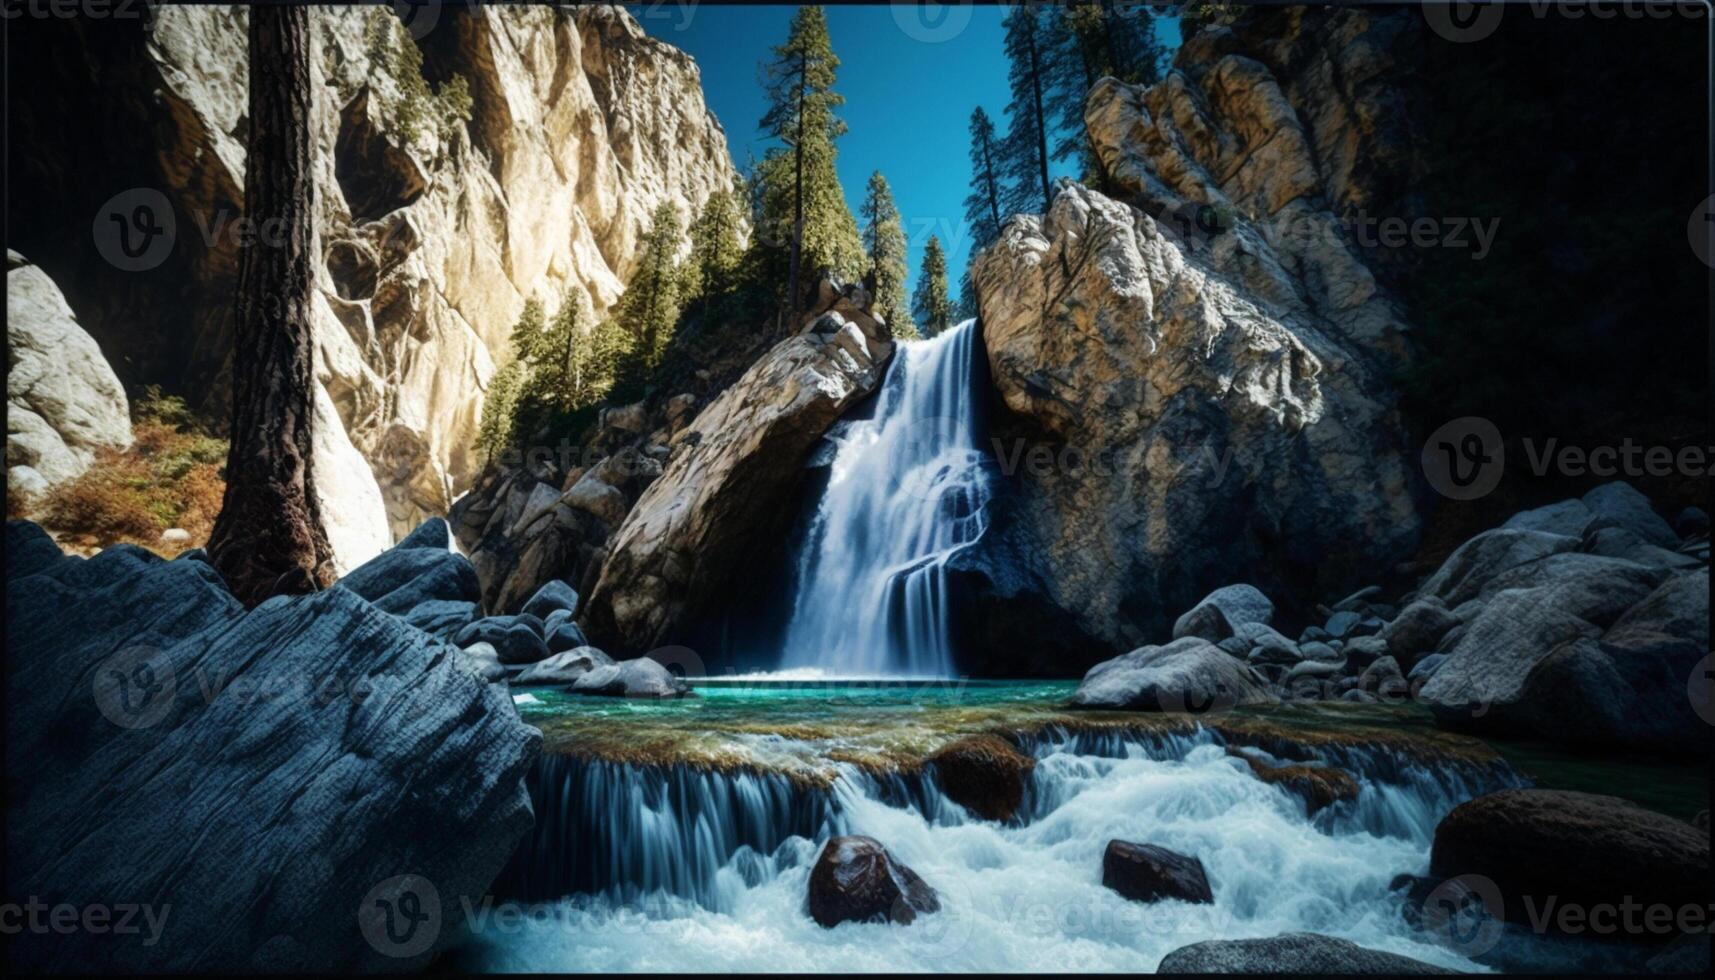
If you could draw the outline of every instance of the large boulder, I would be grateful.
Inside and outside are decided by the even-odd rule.
[[[647,656],[622,662],[597,665],[576,678],[568,690],[572,693],[590,695],[635,698],[672,698],[683,697],[691,693],[689,687],[664,666]]]
[[[1709,837],[1706,831],[1615,797],[1547,789],[1517,789],[1482,796],[1454,808],[1436,827],[1430,858],[1430,878],[1438,882],[1465,875],[1480,875],[1495,884],[1503,907],[1488,912],[1520,925],[1534,926],[1530,913],[1550,902],[1590,909],[1600,906],[1659,905],[1678,911],[1689,906],[1706,907],[1709,899]]]
[[[1435,651],[1442,639],[1460,620],[1438,601],[1420,600],[1407,606],[1379,634],[1387,646],[1388,653],[1408,673],[1422,657]]]
[[[1679,538],[1665,519],[1656,513],[1646,496],[1624,481],[1615,481],[1596,487],[1584,495],[1582,501],[1592,514],[1596,525],[1622,528],[1655,546],[1670,549],[1678,547]]]
[[[1071,699],[1072,707],[1198,713],[1246,705],[1270,703],[1276,700],[1258,674],[1251,668],[1205,640],[1195,637],[1185,637],[1163,646],[1147,646],[1095,666],[1088,671]]]
[[[160,935],[14,936],[8,954],[14,968],[55,971],[316,972],[423,969],[457,933],[532,822],[523,778],[537,754],[542,735],[520,721],[504,686],[488,683],[461,655],[346,588],[272,599],[247,612],[204,560],[165,561],[131,546],[114,547],[88,560],[63,557],[35,526],[12,521],[7,527],[6,891],[85,908],[145,903],[164,912]],[[401,941],[380,917],[389,909],[427,917]]]
[[[1102,866],[1102,884],[1132,901],[1151,902],[1170,899],[1194,903],[1213,903],[1213,897],[1202,862],[1197,858],[1154,845],[1110,840],[1104,851]]]
[[[1348,940],[1311,933],[1294,933],[1268,938],[1233,940],[1209,940],[1176,949],[1165,956],[1156,969],[1160,974],[1196,974],[1219,973],[1242,974],[1365,975],[1445,975],[1459,972],[1393,953],[1364,948]]]
[[[1419,589],[1420,596],[1433,596],[1451,609],[1488,591],[1492,581],[1504,573],[1529,566],[1553,555],[1576,550],[1580,543],[1578,538],[1535,530],[1501,528],[1482,533],[1468,540],[1453,552]]]
[[[975,735],[958,739],[936,750],[928,759],[938,785],[946,796],[985,820],[1008,821],[1017,816],[1025,797],[1027,782],[1037,760],[1019,752],[1009,742],[995,735]]]
[[[1223,587],[1212,592],[1175,622],[1172,635],[1175,640],[1185,636],[1197,636],[1213,642],[1218,642],[1233,634],[1236,627],[1249,623],[1268,624],[1272,620],[1274,609],[1272,602],[1255,587],[1245,584],[1236,584]]]
[[[938,894],[910,868],[892,856],[883,845],[869,837],[845,836],[831,838],[821,851],[809,875],[807,905],[811,918],[826,929],[847,922],[890,922],[909,925],[918,915],[940,911]]]
[[[792,514],[793,493],[803,478],[803,464],[814,445],[850,404],[876,388],[893,345],[885,329],[842,320],[833,330],[822,329],[837,313],[829,312],[771,350],[705,408],[676,439],[678,449],[617,530],[582,618],[595,641],[637,651],[659,646],[709,608],[750,560],[759,562],[776,547]]]
[[[8,340],[6,468],[9,489],[36,494],[87,471],[98,449],[120,449],[130,445],[133,437],[125,391],[93,338],[83,329],[55,283],[40,269],[9,249],[7,259],[7,322]]]
[[[474,568],[466,558],[449,550],[415,545],[383,552],[339,579],[335,587],[351,591],[388,612],[403,616],[423,603],[436,600],[475,603],[480,597],[480,588]]]
[[[570,685],[596,668],[613,665],[613,659],[595,647],[583,646],[554,654],[539,662],[531,664],[510,681],[514,686],[548,685]]]

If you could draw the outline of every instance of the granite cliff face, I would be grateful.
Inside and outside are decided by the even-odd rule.
[[[1389,373],[1410,356],[1402,313],[1343,222],[1371,202],[1404,157],[1387,115],[1397,92],[1381,80],[1400,21],[1351,11],[1262,21],[1284,35],[1239,37],[1225,28],[1197,33],[1160,84],[1139,88],[1104,78],[1088,95],[1085,122],[1119,200],[1065,181],[1047,216],[1016,215],[972,271],[997,395],[1009,413],[1000,428],[1000,463],[1015,490],[996,540],[984,544],[1002,575],[972,559],[979,602],[1010,593],[1068,612],[1085,637],[1116,646],[1164,639],[1173,617],[1214,586],[1245,578],[1307,601],[1409,554],[1418,529],[1407,449]]]
[[[316,130],[318,405],[317,477],[342,568],[366,559],[428,515],[444,514],[477,474],[470,441],[511,325],[530,297],[554,310],[570,287],[581,287],[599,313],[621,295],[653,207],[668,199],[687,212],[735,178],[723,131],[703,104],[698,69],[687,55],[651,38],[618,7],[427,8],[407,27],[381,7],[317,11]],[[166,8],[141,21],[22,21],[31,89],[15,121],[14,186],[33,189],[15,226],[21,250],[51,275],[126,384],[159,383],[219,412],[230,345],[230,306],[242,226],[246,17],[242,8]],[[87,222],[109,198],[140,187],[163,195],[175,229],[170,250],[152,269],[125,272],[100,259]],[[422,75],[436,87],[459,75],[470,85],[470,119],[439,126],[440,100],[412,95],[415,80],[398,76],[402,45],[422,51]]]

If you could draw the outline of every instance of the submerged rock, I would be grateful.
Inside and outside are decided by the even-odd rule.
[[[1210,940],[1182,947],[1167,954],[1156,969],[1161,974],[1192,973],[1345,975],[1365,974],[1382,975],[1446,975],[1458,972],[1397,954],[1365,948],[1347,940],[1310,933],[1293,933],[1264,939]]]
[[[646,657],[621,662],[599,665],[577,677],[568,690],[572,693],[605,696],[645,698],[675,698],[691,694],[689,687],[658,662]]]
[[[932,767],[938,785],[949,798],[984,819],[1005,822],[1014,818],[1022,804],[1029,775],[1036,765],[1036,760],[1017,751],[1009,742],[995,735],[975,735],[959,739],[935,751],[926,760]]]
[[[1359,793],[1359,786],[1355,778],[1343,770],[1324,766],[1301,765],[1273,766],[1245,752],[1230,748],[1228,753],[1243,760],[1258,779],[1268,784],[1280,786],[1305,801],[1308,815],[1314,815],[1334,803],[1355,801]]]
[[[1502,916],[1508,921],[1531,927],[1529,911],[1551,900],[1589,910],[1603,904],[1618,908],[1624,903],[1665,906],[1676,910],[1708,904],[1710,838],[1693,826],[1611,796],[1545,789],[1516,789],[1482,796],[1456,807],[1436,827],[1430,858],[1430,878],[1439,882],[1462,875],[1480,875],[1493,882],[1504,899]]]
[[[465,657],[345,587],[267,601],[247,612],[204,561],[165,561],[129,545],[111,548],[88,560],[61,557],[35,526],[12,521],[7,527],[7,891],[87,907],[144,901],[169,910],[160,935],[14,936],[8,950],[14,968],[61,971],[363,971],[422,969],[460,929],[465,902],[478,902],[532,821],[523,779],[539,748],[541,733],[520,721],[503,686],[486,683],[463,663]],[[402,942],[381,927],[376,902],[435,913]]]
[[[1071,707],[1194,713],[1276,701],[1260,676],[1251,668],[1205,640],[1187,636],[1164,646],[1147,646],[1090,668],[1071,699]]]
[[[809,876],[807,906],[812,919],[827,929],[844,922],[888,921],[899,924],[910,924],[918,915],[940,911],[938,894],[910,868],[897,860],[876,839],[860,836],[832,837],[822,850]]]
[[[1102,884],[1133,901],[1150,902],[1170,899],[1196,903],[1213,903],[1213,897],[1202,862],[1196,858],[1180,854],[1159,846],[1114,840],[1108,843],[1103,855]]]

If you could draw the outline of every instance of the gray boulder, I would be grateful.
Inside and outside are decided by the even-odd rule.
[[[1442,637],[1460,621],[1438,600],[1429,599],[1415,602],[1405,608],[1379,634],[1387,646],[1389,656],[1393,657],[1402,669],[1409,671],[1421,656],[1435,650]]]
[[[1501,526],[1506,529],[1527,530],[1580,538],[1595,519],[1595,515],[1582,500],[1574,498],[1515,514]]]
[[[1425,656],[1414,665],[1407,676],[1407,680],[1414,685],[1418,685],[1429,680],[1447,659],[1447,654],[1437,653]]]
[[[1576,550],[1580,543],[1578,538],[1532,530],[1503,528],[1482,533],[1468,540],[1451,554],[1419,590],[1420,595],[1438,597],[1450,609],[1482,594],[1491,580],[1500,574],[1540,560],[1554,554]]]
[[[336,587],[348,590],[368,600],[384,611],[403,616],[421,604],[436,600],[475,602],[480,601],[480,587],[474,567],[462,556],[449,551],[429,547],[413,546],[408,548],[394,548],[384,552],[350,572],[336,583]]]
[[[1697,567],[1703,563],[1697,557],[1650,544],[1631,531],[1620,527],[1603,527],[1590,532],[1585,542],[1584,549],[1593,554],[1621,559],[1656,568],[1679,570]]]
[[[1303,659],[1307,661],[1344,662],[1345,658],[1340,652],[1328,644],[1316,641],[1299,644],[1298,649]]]
[[[1365,948],[1347,940],[1311,933],[1294,933],[1264,939],[1210,940],[1182,947],[1167,954],[1156,969],[1161,974],[1213,973],[1338,975],[1449,975],[1457,972],[1397,954]]]
[[[576,678],[569,689],[571,693],[591,695],[639,698],[670,698],[683,697],[690,693],[688,686],[655,660],[645,657],[598,666]]]
[[[1382,656],[1363,670],[1359,677],[1359,686],[1362,690],[1386,696],[1396,696],[1406,688],[1405,679],[1397,662],[1390,656]]]
[[[553,654],[546,659],[528,666],[510,682],[518,686],[545,685],[565,685],[572,684],[595,668],[611,665],[615,662],[604,652],[592,646],[582,646]]]
[[[441,640],[449,641],[480,616],[480,609],[475,602],[455,600],[433,600],[419,604],[401,616],[408,623]]]
[[[1259,590],[1249,584],[1234,584],[1215,590],[1177,620],[1172,633],[1173,640],[1194,635],[1215,643],[1233,634],[1240,625],[1249,623],[1268,624],[1272,619],[1274,608],[1272,602]]]
[[[1359,590],[1334,604],[1331,608],[1331,612],[1351,611],[1356,612],[1362,611],[1368,603],[1379,597],[1383,591],[1380,585],[1372,585]]]
[[[446,521],[439,517],[433,517],[424,521],[396,545],[394,550],[401,550],[421,548],[446,551],[450,550],[452,537],[450,528]]]
[[[1147,646],[1102,663],[1089,670],[1071,699],[1071,707],[1195,713],[1244,705],[1270,703],[1276,700],[1258,675],[1246,665],[1203,639],[1187,636],[1163,646]]]
[[[542,585],[523,606],[521,612],[546,620],[549,615],[557,611],[575,612],[579,599],[578,593],[562,580],[553,579]]]
[[[497,652],[491,644],[478,642],[460,650],[464,666],[487,682],[503,681],[508,673],[506,667],[500,663]]]
[[[86,908],[144,901],[171,908],[153,942],[148,933],[75,936],[20,934],[9,942],[10,966],[31,971],[257,972],[422,970],[463,928],[463,911],[479,902],[533,820],[523,778],[539,750],[541,734],[520,721],[504,687],[486,683],[460,664],[461,655],[345,588],[269,600],[247,612],[205,562],[165,560],[124,545],[85,561],[49,554],[36,528],[8,524],[6,764],[8,891]],[[413,908],[436,913],[431,926],[395,943],[379,917],[386,908],[401,909],[408,896]]]
[[[464,648],[476,643],[486,643],[494,647],[502,664],[520,665],[537,663],[549,656],[549,650],[541,634],[537,621],[527,620],[520,616],[492,616],[474,621],[457,633],[453,640],[454,645]]]
[[[547,628],[546,643],[550,653],[560,653],[588,645],[588,640],[580,625],[568,617]]]
[[[1355,637],[1343,643],[1340,650],[1350,668],[1361,671],[1383,656],[1387,655],[1387,646],[1385,640],[1378,636]]]
[[[1655,512],[1647,497],[1624,481],[1614,481],[1591,490],[1581,499],[1594,515],[1599,525],[1625,528],[1651,544],[1670,549],[1678,547],[1679,539],[1668,522]]]

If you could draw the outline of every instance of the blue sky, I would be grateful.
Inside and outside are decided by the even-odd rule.
[[[829,30],[835,52],[841,60],[836,89],[847,99],[841,113],[850,130],[838,143],[838,169],[846,195],[855,215],[871,171],[881,170],[893,188],[909,241],[912,289],[929,234],[935,234],[949,250],[949,273],[955,291],[970,247],[963,223],[963,201],[969,190],[968,125],[971,109],[980,104],[1004,131],[1004,109],[1009,100],[1001,23],[1006,11],[998,6],[918,7],[903,3],[828,7]],[[649,33],[690,53],[700,65],[705,98],[725,129],[734,161],[742,168],[749,152],[760,158],[770,144],[755,129],[765,109],[758,67],[785,38],[794,6],[730,6],[668,2],[629,8]],[[1162,42],[1177,46],[1177,23],[1163,19],[1157,29]],[[1055,177],[1072,172],[1069,161],[1052,171]]]

